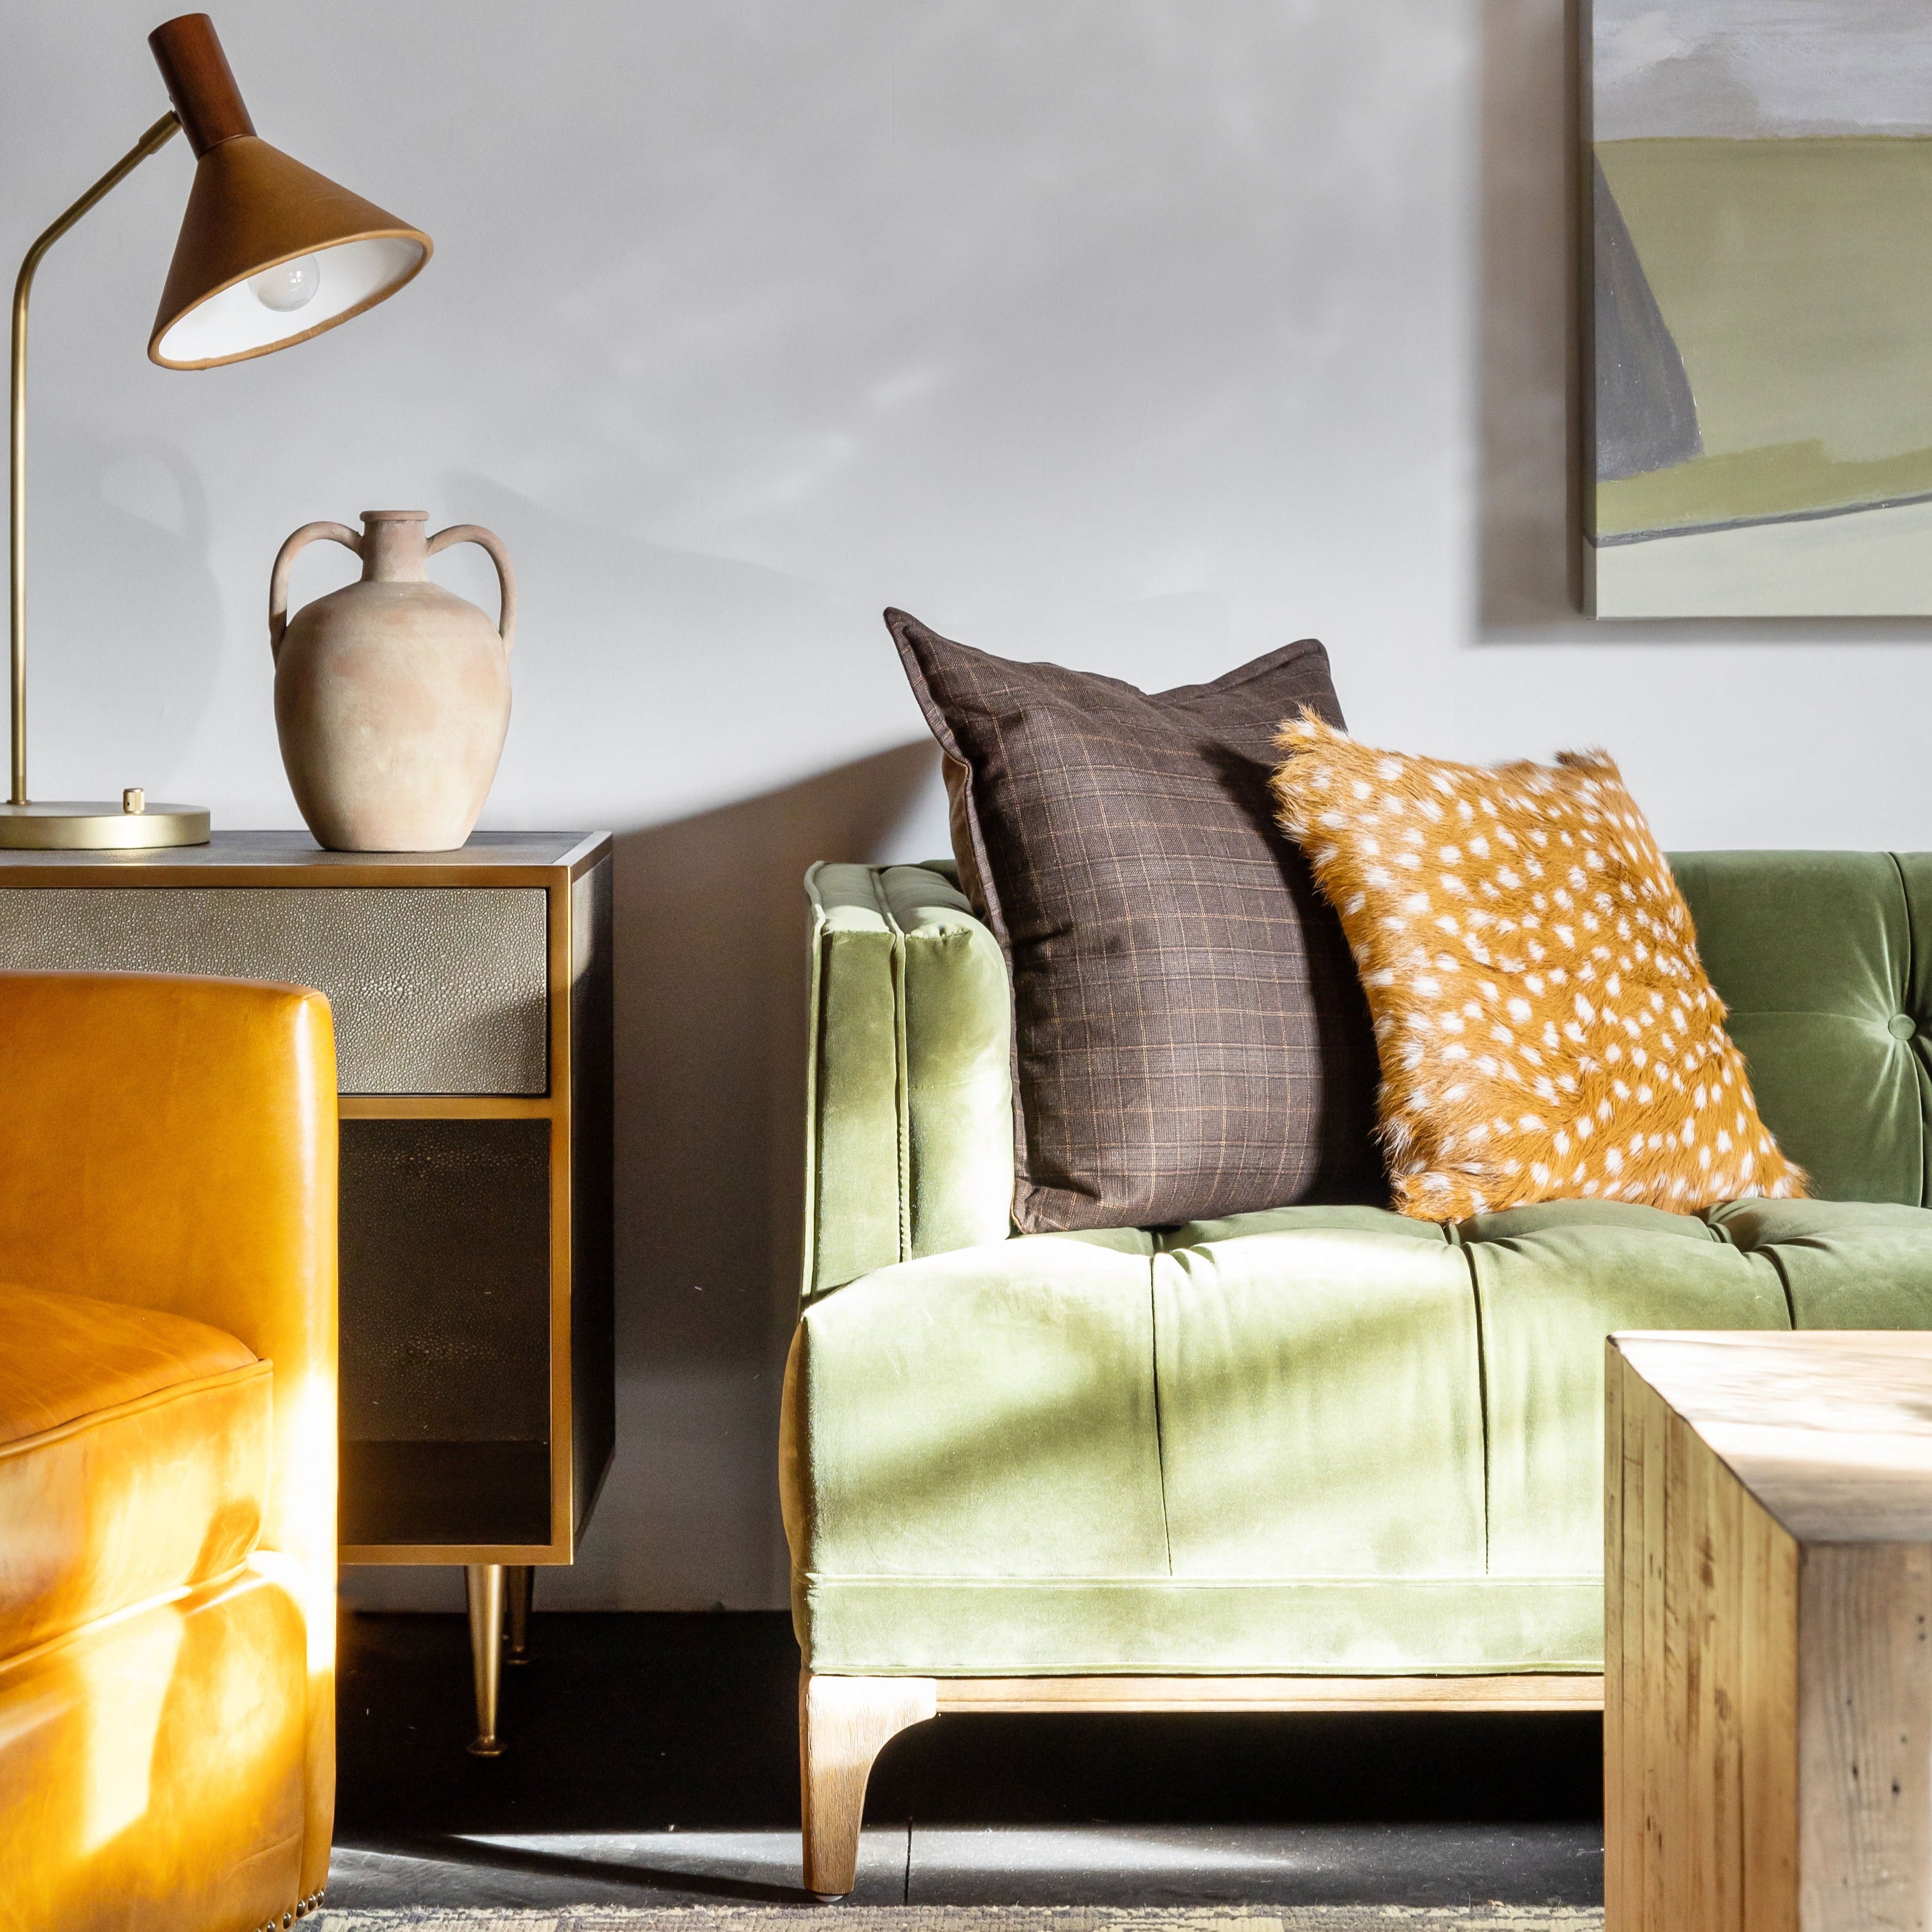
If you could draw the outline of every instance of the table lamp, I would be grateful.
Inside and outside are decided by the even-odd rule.
[[[210,817],[206,808],[147,803],[141,790],[129,788],[117,802],[30,802],[26,778],[25,432],[28,304],[34,272],[46,250],[140,164],[183,129],[197,158],[194,184],[148,344],[149,358],[164,368],[201,370],[258,356],[309,338],[375,305],[414,278],[433,251],[430,237],[296,161],[258,138],[208,16],[190,14],[165,22],[148,39],[173,106],[115,166],[39,236],[26,254],[13,302],[10,412],[11,795],[0,807],[0,849],[140,848],[206,843]]]

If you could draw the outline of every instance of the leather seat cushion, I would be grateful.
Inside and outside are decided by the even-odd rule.
[[[0,1658],[9,1657],[159,1594],[220,1576],[244,1562],[256,1546],[272,1472],[272,1371],[242,1342],[219,1330],[178,1316],[76,1295],[0,1286]]]

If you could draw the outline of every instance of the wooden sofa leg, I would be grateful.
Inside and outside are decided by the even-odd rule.
[[[806,1672],[800,1675],[800,1726],[804,1886],[826,1902],[847,1895],[854,1886],[865,1795],[872,1766],[884,1745],[904,1729],[937,1715],[936,1684],[930,1678],[842,1676]]]

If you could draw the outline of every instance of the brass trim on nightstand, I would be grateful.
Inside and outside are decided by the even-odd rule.
[[[340,1095],[338,1100],[340,1119],[437,1120],[555,1119],[556,1109],[549,1096],[454,1095],[405,1094]]]
[[[340,1545],[338,1560],[343,1565],[372,1567],[415,1565],[436,1567],[485,1565],[552,1567],[568,1565],[574,1561],[574,1551],[567,1548],[560,1552],[554,1542],[545,1544],[414,1544]]]
[[[571,880],[566,876],[553,891],[550,904],[549,943],[550,1159],[550,1418],[551,1541],[574,1557],[578,1521],[574,1489],[574,1428],[572,1159],[574,1150],[573,1088],[574,1058],[571,1028],[574,902]]]

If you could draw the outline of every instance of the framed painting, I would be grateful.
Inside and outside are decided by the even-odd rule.
[[[1932,6],[1925,0],[1581,0],[1585,407],[1582,574],[1586,610],[1598,618],[1932,614]]]

